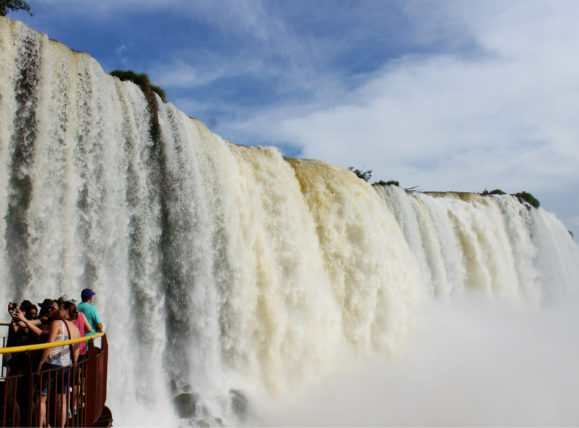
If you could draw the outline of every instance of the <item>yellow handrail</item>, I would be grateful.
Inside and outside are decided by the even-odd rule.
[[[13,353],[30,351],[51,348],[84,342],[104,336],[107,333],[103,332],[99,332],[89,336],[85,336],[81,338],[55,342],[39,344],[31,345],[0,348],[0,354]]]

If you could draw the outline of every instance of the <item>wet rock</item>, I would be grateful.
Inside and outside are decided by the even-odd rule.
[[[232,389],[230,391],[231,407],[233,411],[237,416],[240,420],[244,420],[247,415],[248,405],[248,401],[244,394],[238,390]]]
[[[203,428],[211,428],[212,425],[207,420],[201,419],[200,420],[196,420],[196,426]]]
[[[194,418],[196,411],[196,406],[199,398],[197,394],[187,392],[176,395],[173,400],[179,417],[184,418]]]

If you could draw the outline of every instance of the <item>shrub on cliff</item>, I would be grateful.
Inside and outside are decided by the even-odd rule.
[[[399,187],[399,182],[395,180],[390,180],[386,182],[382,180],[379,181],[374,183],[376,185],[384,186],[388,186],[393,185]]]
[[[527,192],[526,193],[525,191],[514,194],[521,203],[526,202],[535,208],[539,208],[540,204],[540,202],[531,194]]]
[[[506,193],[500,189],[495,189],[489,192],[486,188],[484,191],[480,193],[480,194],[484,196],[491,195],[505,195]]]
[[[363,171],[356,169],[353,167],[348,167],[348,170],[354,173],[358,178],[362,179],[367,182],[369,181],[372,175],[372,170]]]
[[[506,195],[506,193],[500,189],[495,189],[491,191],[488,193],[491,195]]]
[[[161,88],[151,85],[147,74],[138,74],[131,70],[126,71],[118,70],[113,70],[110,74],[122,80],[131,81],[139,86],[146,98],[151,113],[150,120],[150,134],[152,139],[158,144],[160,141],[160,126],[158,118],[158,110],[159,108],[157,100],[153,95],[153,93],[157,93],[163,102],[166,102],[166,97],[165,93]]]
[[[157,93],[164,103],[166,101],[166,95],[164,90],[157,86],[151,85],[149,78],[147,74],[138,74],[131,70],[113,70],[110,74],[124,81],[131,81],[136,84],[142,89],[145,94],[150,91]]]

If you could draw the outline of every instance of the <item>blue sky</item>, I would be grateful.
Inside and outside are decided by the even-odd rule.
[[[418,190],[447,190],[476,191],[498,188],[510,193],[525,190],[533,193],[547,210],[555,212],[575,234],[579,234],[579,46],[579,1],[426,1],[359,1],[175,0],[29,0],[34,16],[19,12],[9,15],[77,50],[91,53],[107,71],[124,68],[147,73],[153,83],[165,89],[170,102],[205,123],[216,133],[241,145],[277,145],[286,155],[320,159],[333,164],[373,170],[373,179],[397,179],[403,187],[419,186]]]

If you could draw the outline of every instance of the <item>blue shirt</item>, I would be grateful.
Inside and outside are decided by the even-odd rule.
[[[88,321],[92,329],[92,333],[85,333],[85,336],[92,335],[97,332],[96,326],[101,323],[101,321],[96,309],[94,306],[87,302],[83,302],[77,305],[77,310],[83,313],[85,317]]]

